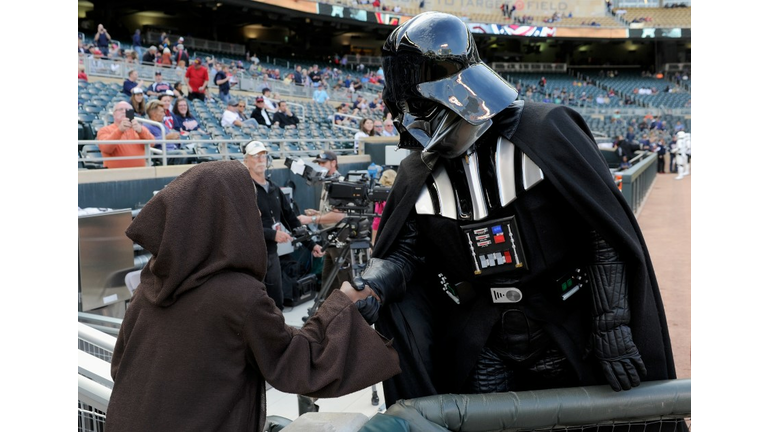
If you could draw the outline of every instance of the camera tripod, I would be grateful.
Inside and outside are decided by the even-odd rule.
[[[339,255],[335,258],[332,270],[323,281],[314,303],[308,310],[308,315],[302,318],[306,322],[317,310],[330,293],[339,270],[349,265],[352,271],[353,279],[350,283],[357,284],[361,274],[370,259],[371,240],[369,234],[370,221],[366,214],[348,216],[331,228],[322,231],[333,231],[322,250],[326,250],[328,246],[334,243],[341,245]],[[376,385],[372,385],[372,391],[371,404],[375,406],[380,403]],[[299,396],[299,409],[301,414],[302,409],[309,404]],[[316,404],[308,409],[316,411]]]

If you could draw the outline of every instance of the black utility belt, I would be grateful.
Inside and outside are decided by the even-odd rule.
[[[438,273],[439,284],[446,295],[458,305],[465,304],[474,300],[479,296],[490,295],[492,302],[498,304],[512,304],[521,302],[529,295],[543,295],[551,299],[559,298],[563,303],[569,299],[588,283],[585,271],[581,268],[575,268],[556,279],[547,281],[528,282],[525,287],[521,284],[512,282],[507,284],[482,283],[478,281],[469,282],[463,281],[454,284],[442,273]]]
[[[472,261],[472,266],[475,276],[483,276],[491,274],[529,269],[523,251],[523,244],[514,215],[505,218],[469,225],[462,227]]]

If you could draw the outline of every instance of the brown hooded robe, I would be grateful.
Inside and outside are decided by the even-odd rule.
[[[256,201],[256,191],[245,166],[236,161],[202,163],[181,175],[149,201],[125,233],[153,255],[141,274],[141,282],[128,308],[117,339],[111,371],[115,382],[107,413],[106,431],[263,431],[266,415],[265,380],[280,391],[320,397],[336,397],[359,390],[399,373],[397,353],[363,319],[351,301],[343,293],[334,291],[300,331],[285,324],[283,315],[268,296],[262,282],[266,269],[266,248]]]

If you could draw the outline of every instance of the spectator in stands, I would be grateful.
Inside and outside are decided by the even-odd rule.
[[[175,51],[173,54],[174,61],[177,66],[186,67],[189,63],[189,54],[185,48],[182,44],[178,44],[175,49]]]
[[[164,49],[163,47],[163,52],[159,62],[160,65],[169,67],[172,66],[172,56],[170,48],[166,47]]]
[[[158,99],[162,104],[164,108],[164,115],[162,121],[166,125],[167,129],[175,129],[174,118],[171,108],[173,103],[174,95],[172,91],[168,90],[163,93],[164,94],[159,95]]]
[[[135,114],[144,117],[146,114],[146,104],[144,92],[140,87],[134,87],[131,92],[132,92],[131,97],[129,102],[134,110]]]
[[[228,103],[230,98],[229,89],[230,91],[230,85],[231,75],[228,75],[228,66],[223,63],[218,63],[215,65],[216,73],[213,79],[218,87],[219,97],[223,103]]]
[[[352,88],[354,93],[360,92],[363,88],[363,84],[361,80],[361,78],[357,77],[359,78],[355,78],[354,82],[352,84]]]
[[[251,114],[251,118],[255,119],[258,124],[272,127],[273,121],[269,113],[266,108],[265,103],[265,98],[262,96],[257,96],[255,99],[255,107]]]
[[[373,119],[369,118],[364,118],[360,123],[359,131],[354,135],[354,154],[359,154],[359,149],[362,142],[361,139],[368,137],[374,136],[375,132]]]
[[[318,87],[322,80],[322,73],[319,69],[319,66],[316,64],[314,64],[307,74],[309,77],[313,87]]]
[[[174,116],[174,129],[178,131],[183,135],[187,135],[189,131],[194,131],[196,130],[205,133],[205,131],[201,129],[199,123],[189,109],[189,102],[183,98],[177,98],[174,104],[172,112]]]
[[[332,122],[337,125],[344,126],[350,126],[351,119],[347,116],[343,114],[349,114],[349,105],[346,103],[341,103],[336,110],[337,111],[332,118]]]
[[[277,106],[274,100],[277,96],[272,94],[271,89],[265,86],[262,90],[262,94],[264,101],[265,107],[268,111],[273,112],[277,111]]]
[[[160,123],[162,127],[151,124],[146,124],[146,127],[156,139],[162,139],[164,131],[166,140],[179,139],[181,136],[179,132],[167,127],[164,121],[164,118],[166,109],[163,103],[159,100],[151,100],[147,106],[147,113],[150,120]],[[166,146],[167,150],[176,150],[181,148],[181,145],[176,143],[168,143]],[[153,147],[160,149],[162,148],[162,144],[153,144]]]
[[[139,57],[137,52],[133,50],[128,50],[130,51],[125,51],[125,58],[126,64],[138,64],[139,62]]]
[[[128,77],[123,84],[123,88],[122,92],[127,96],[131,96],[131,90],[135,87],[143,87],[143,80],[138,79],[138,70],[130,70],[128,73]]]
[[[162,94],[171,89],[171,85],[163,80],[162,72],[158,70],[154,74],[154,81],[148,88],[146,92],[148,96],[158,97]]]
[[[177,81],[173,86],[172,91],[174,95],[175,98],[179,98],[182,97],[186,98],[186,94],[183,91],[183,84],[181,81]]]
[[[353,102],[352,107],[353,110],[363,111],[367,110],[368,105],[363,95],[362,94],[358,94],[356,98],[355,102]]]
[[[175,42],[171,48],[173,53],[175,54],[178,50],[179,52],[179,47],[182,47],[183,50],[184,37],[179,37],[176,42]]]
[[[137,53],[137,55],[141,56],[142,46],[142,42],[141,33],[140,29],[136,29],[132,37],[132,46],[133,50]]]
[[[157,100],[152,100],[148,106],[148,115],[150,119],[161,124],[161,127],[150,124],[147,127],[156,139],[162,139],[165,132],[165,140],[177,140],[181,139],[181,132],[167,127],[163,120],[165,113],[165,108],[161,102]],[[166,154],[171,156],[178,155],[188,155],[191,153],[184,149],[180,143],[165,143],[166,150]],[[194,163],[193,159],[189,158],[175,157],[170,157],[167,161],[167,165],[181,165]],[[162,150],[163,144],[157,143],[152,146],[158,150]]]
[[[278,185],[267,178],[266,173],[270,166],[268,151],[261,141],[251,141],[245,147],[244,162],[257,189],[257,204],[260,211],[263,231],[267,249],[267,270],[264,279],[267,293],[274,301],[276,306],[281,310],[283,309],[283,301],[282,274],[279,257],[277,251],[278,243],[288,243],[292,241],[291,230],[303,226],[295,214],[288,199],[283,193]],[[324,255],[322,247],[311,240],[307,240],[303,243],[306,248],[311,251],[313,256],[319,258]]]
[[[128,102],[121,101],[116,103],[113,109],[113,124],[105,126],[99,129],[97,133],[97,140],[102,141],[143,140],[152,140],[154,137],[147,128],[141,125],[136,119],[130,120],[125,115],[126,111],[132,108]],[[98,146],[102,154],[106,158],[115,157],[142,156],[146,156],[146,149],[144,144],[139,144],[119,143],[117,144],[99,144]],[[105,168],[145,167],[146,163],[145,159],[110,160],[108,159],[104,161]]]
[[[230,126],[234,126],[241,127],[245,125],[251,126],[255,128],[258,127],[258,122],[254,119],[248,119],[245,121],[240,120],[238,109],[238,105],[242,102],[235,99],[230,99],[227,107],[223,113],[221,119],[221,125],[224,127]],[[246,104],[242,101],[243,106]]]
[[[398,136],[398,132],[394,126],[393,121],[390,119],[385,119],[383,123],[383,129],[382,136]]]
[[[299,124],[300,120],[292,113],[286,101],[279,101],[278,106],[278,110],[273,116],[274,124],[284,129],[287,127],[295,127]]]
[[[78,80],[88,81],[88,77],[86,73],[85,72],[85,66],[81,64],[79,64],[78,67]]]
[[[245,121],[249,119],[249,117],[245,115],[246,104],[247,106],[245,99],[239,99],[238,102],[237,109],[237,113],[241,121]]]
[[[382,121],[378,119],[376,119],[373,124],[374,134],[374,136],[382,136],[384,127]]]
[[[626,135],[625,137],[627,141],[631,143],[635,142],[636,138],[636,135],[633,126],[628,126]]]
[[[328,101],[329,97],[328,93],[325,90],[325,86],[321,83],[320,83],[313,93],[313,100],[318,103],[320,104],[324,104]]]
[[[629,161],[627,156],[625,154],[622,158],[619,168],[621,170],[625,170],[631,168],[631,164]]]
[[[300,65],[296,65],[293,74],[293,83],[298,86],[303,86],[304,84],[302,74],[302,69]]]
[[[81,54],[87,54],[88,52],[86,48],[82,39],[78,38],[78,53]]]
[[[109,51],[109,46],[112,39],[107,31],[102,24],[98,24],[97,31],[93,39],[95,44],[99,49],[102,55],[106,55]]]
[[[143,54],[142,59],[142,64],[156,64],[158,60],[157,59],[157,47],[153,45],[149,47],[149,49]]]
[[[192,100],[196,99],[205,100],[205,93],[209,79],[208,70],[207,68],[202,66],[202,61],[198,58],[193,61],[192,67],[187,68],[185,76],[186,83],[189,91],[188,98]]]

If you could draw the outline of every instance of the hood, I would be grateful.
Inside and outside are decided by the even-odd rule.
[[[247,273],[262,281],[266,270],[266,247],[256,199],[256,190],[245,166],[239,161],[205,162],[190,169],[175,179],[159,192],[144,206],[126,231],[127,236],[153,255],[141,274],[141,283],[136,292],[158,306],[170,306],[181,295],[200,286],[215,274],[230,271]]]

